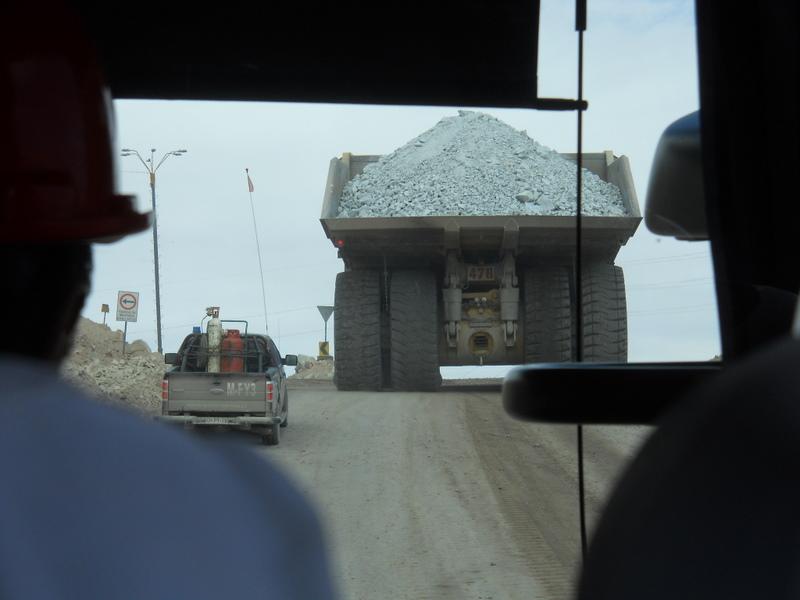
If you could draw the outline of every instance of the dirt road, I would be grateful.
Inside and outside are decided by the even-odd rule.
[[[329,385],[290,391],[290,424],[277,448],[266,447],[257,450],[284,467],[314,502],[323,516],[334,554],[334,566],[342,596],[347,599],[458,599],[569,598],[579,550],[578,514],[574,427],[533,425],[514,421],[505,415],[497,393],[339,393]],[[607,489],[630,454],[647,433],[645,428],[589,428],[585,430],[587,494],[591,515],[599,509]]]

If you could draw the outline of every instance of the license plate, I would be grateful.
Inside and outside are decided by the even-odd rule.
[[[231,424],[235,422],[235,421],[229,418],[219,417],[208,417],[203,419],[203,424]]]
[[[467,276],[469,281],[495,281],[495,271],[493,266],[469,266]]]

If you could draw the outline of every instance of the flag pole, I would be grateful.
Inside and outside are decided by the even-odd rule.
[[[250,203],[253,220],[254,230],[257,249],[262,295],[262,299],[265,323],[265,333],[268,333],[268,322],[266,304],[266,299],[263,268],[260,246],[253,201],[253,195],[254,187],[249,175],[249,168],[245,169],[247,179]]]

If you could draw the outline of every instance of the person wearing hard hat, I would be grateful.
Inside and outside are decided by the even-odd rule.
[[[91,400],[58,378],[58,367],[65,355],[91,280],[91,243],[109,242],[150,227],[149,215],[136,213],[131,197],[115,194],[109,99],[87,43],[80,36],[78,23],[64,8],[52,7],[40,18],[41,4],[13,2],[0,9],[0,259],[3,281],[3,323],[0,332],[0,593],[5,598],[249,598],[326,599],[334,596],[320,524],[306,499],[273,467],[245,449],[205,445],[187,435]]]

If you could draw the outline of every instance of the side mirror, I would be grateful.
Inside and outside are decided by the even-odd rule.
[[[167,364],[173,365],[177,365],[178,363],[178,354],[176,353],[166,353],[164,356],[164,362]]]
[[[298,358],[297,355],[286,355],[286,356],[282,358],[282,364],[286,366],[297,366],[298,362]]]
[[[708,240],[708,235],[705,211],[705,197],[703,183],[703,169],[700,136],[700,116],[698,111],[673,122],[663,133],[657,147],[649,182],[645,210],[645,223],[650,231],[659,235],[670,236],[680,240]]]

